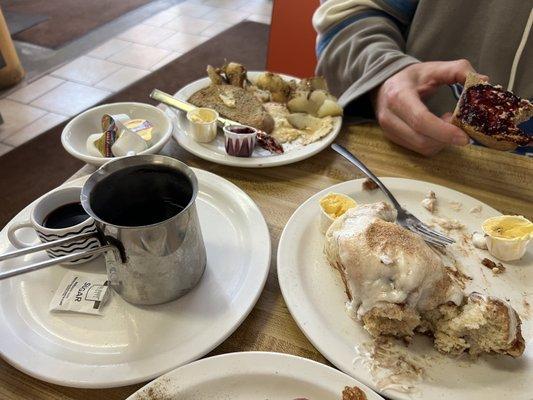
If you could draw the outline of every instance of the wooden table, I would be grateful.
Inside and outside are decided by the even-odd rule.
[[[258,302],[248,317],[235,333],[209,355],[231,352],[254,350],[274,351],[295,354],[325,363],[326,359],[313,347],[296,325],[289,312],[281,295],[276,272],[276,254],[280,235],[286,222],[298,206],[316,192],[339,182],[361,177],[359,173],[341,157],[329,149],[310,159],[291,165],[266,169],[240,169],[209,163],[189,154],[172,142],[164,148],[163,153],[177,158],[192,166],[210,171],[230,180],[249,194],[261,209],[268,224],[272,241],[272,263],[266,286]],[[379,176],[393,176],[417,179],[444,185],[475,197],[504,213],[519,213],[533,220],[533,159],[474,146],[462,148],[451,148],[432,158],[425,158],[403,149],[383,139],[379,127],[369,124],[344,127],[338,141],[356,154]],[[100,390],[88,390],[63,387],[42,382],[25,375],[3,361],[0,364],[0,400],[19,399],[91,399],[123,399],[138,389],[142,384],[120,388]],[[93,168],[86,166],[75,177],[81,176],[92,172]]]

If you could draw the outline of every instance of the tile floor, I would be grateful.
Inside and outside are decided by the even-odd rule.
[[[271,19],[272,5],[271,0],[187,0],[154,15],[72,61],[31,82],[23,82],[0,98],[0,110],[5,123],[0,126],[0,156],[102,100],[148,74],[162,67],[166,64],[224,30],[244,20],[249,20],[269,24]]]

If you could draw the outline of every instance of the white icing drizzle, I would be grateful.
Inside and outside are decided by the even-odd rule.
[[[388,226],[397,227],[391,224],[396,218],[396,211],[388,204],[382,203],[365,204],[349,210],[332,224],[326,235],[325,251],[332,265],[340,265],[346,280],[349,291],[353,299],[351,307],[359,318],[374,307],[386,303],[404,303],[419,311],[431,309],[448,301],[461,305],[462,299],[462,291],[456,284],[451,282],[446,286],[440,287],[438,283],[445,279],[446,271],[440,257],[431,250],[420,237],[416,236],[407,231],[395,232],[389,238],[385,233],[383,241],[372,242],[369,232],[372,227],[386,230]],[[397,234],[402,236],[399,241],[389,240]],[[436,287],[441,288],[437,292]]]

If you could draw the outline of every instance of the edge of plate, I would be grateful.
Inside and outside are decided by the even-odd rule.
[[[325,137],[316,142],[323,144],[313,151],[307,152],[303,151],[300,155],[295,154],[292,158],[278,159],[283,156],[258,157],[257,161],[248,163],[243,161],[237,157],[220,159],[207,155],[202,152],[192,148],[185,143],[182,137],[184,134],[175,123],[171,134],[177,142],[184,150],[205,160],[213,162],[222,165],[245,168],[264,168],[273,167],[295,163],[314,156],[325,149],[334,141],[341,131],[343,121],[341,117],[334,117],[334,124],[331,132]],[[181,88],[174,95],[178,95],[181,91],[191,85],[197,84],[201,81],[208,81],[209,77],[204,77],[191,82]],[[163,103],[165,113],[170,112],[178,118],[178,113]],[[285,74],[279,74],[286,79],[295,79],[299,81],[300,78]],[[258,74],[264,71],[248,71],[249,74]],[[254,160],[254,158],[248,158],[244,160]],[[295,151],[306,149],[303,147]],[[262,159],[266,160],[261,162]]]
[[[270,270],[271,258],[271,241],[269,229],[263,214],[260,209],[250,196],[236,185],[224,178],[208,171],[197,168],[191,167],[195,173],[210,175],[222,180],[226,183],[234,187],[239,194],[245,196],[255,206],[261,217],[262,222],[259,228],[265,230],[268,241],[265,245],[267,262],[256,293],[252,296],[251,301],[239,319],[235,322],[235,326],[231,329],[211,346],[203,351],[197,353],[180,364],[152,374],[146,374],[141,377],[132,378],[113,383],[109,382],[104,383],[82,382],[70,380],[66,381],[49,377],[28,369],[15,360],[7,357],[1,352],[0,357],[18,370],[30,376],[45,382],[67,387],[94,389],[99,389],[121,387],[151,380],[167,373],[175,369],[188,364],[207,354],[223,342],[232,334],[237,330],[253,309],[263,291]],[[87,179],[88,175],[86,175],[64,183],[59,186],[74,186],[79,184]],[[14,217],[8,223],[8,224],[29,206],[38,200],[38,198],[30,203]],[[63,364],[68,362],[60,360]]]
[[[372,394],[375,398],[382,398],[380,394],[376,393],[373,389],[359,381],[353,377],[339,370],[322,363],[304,357],[286,353],[262,351],[246,351],[240,352],[227,353],[201,359],[175,369],[148,383],[129,396],[126,400],[135,400],[136,396],[143,390],[157,384],[164,379],[173,379],[173,375],[179,374],[180,370],[185,368],[194,367],[204,364],[217,363],[221,360],[230,359],[230,362],[238,362],[241,358],[254,360],[256,358],[260,358],[264,357],[268,359],[289,359],[295,362],[301,362],[310,368],[315,368],[335,374],[340,378],[342,376],[349,380],[353,381],[353,384],[361,387]]]
[[[344,362],[341,362],[335,359],[328,350],[315,340],[306,330],[306,326],[305,321],[300,321],[298,317],[294,312],[294,305],[288,300],[290,297],[284,284],[286,277],[283,271],[282,254],[282,249],[286,240],[285,236],[288,227],[295,216],[301,209],[309,203],[316,201],[316,197],[323,193],[334,190],[338,186],[351,182],[355,184],[359,182],[363,182],[366,178],[360,178],[341,182],[325,188],[317,192],[300,205],[293,213],[285,225],[278,243],[278,249],[276,255],[276,259],[278,280],[283,298],[292,317],[301,331],[303,332],[305,336],[318,350],[324,357],[343,372],[352,377],[360,381],[382,396],[386,396],[391,399],[396,400],[409,400],[412,398],[407,394],[392,392],[384,393],[384,391],[376,388],[374,382],[366,382],[368,380],[353,376],[353,370],[346,366]],[[414,179],[395,177],[379,177],[386,186],[387,182],[396,181],[413,181],[419,183],[428,184],[441,189],[456,191],[435,183]],[[459,193],[477,202],[481,201],[461,192]],[[492,212],[501,213],[493,208],[483,203]]]

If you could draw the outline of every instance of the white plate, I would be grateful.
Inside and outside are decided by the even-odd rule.
[[[88,137],[92,134],[101,132],[101,119],[104,114],[127,114],[133,119],[145,119],[152,123],[154,128],[153,132],[152,145],[147,149],[138,154],[157,154],[170,139],[173,128],[171,120],[162,110],[149,104],[133,102],[122,102],[120,103],[110,103],[91,108],[74,117],[64,128],[62,132],[61,139],[62,144],[66,151],[73,156],[89,164],[100,166],[107,162],[117,158],[97,157],[93,156],[88,153],[86,144]]]
[[[289,164],[311,157],[324,149],[330,145],[339,133],[342,123],[342,117],[335,117],[332,131],[323,138],[306,146],[299,146],[287,151],[280,155],[272,154],[266,150],[256,147],[252,156],[248,158],[230,156],[226,154],[223,135],[220,132],[214,142],[208,143],[199,143],[193,140],[191,136],[187,134],[187,120],[184,113],[164,106],[165,111],[168,116],[172,118],[174,126],[173,135],[181,147],[201,158],[206,160],[225,165],[249,168],[271,167]],[[185,101],[194,93],[210,84],[210,80],[206,77],[193,82],[180,89],[174,96],[177,98]],[[249,71],[248,76],[253,82],[261,72],[255,72]],[[287,80],[293,79],[298,80],[298,78],[281,74],[282,77]]]
[[[384,395],[394,399],[452,399],[456,400],[495,399],[531,400],[533,391],[533,329],[524,299],[533,305],[533,253],[530,249],[521,261],[507,264],[507,272],[496,276],[480,264],[478,256],[494,258],[484,251],[474,252],[471,256],[466,257],[454,251],[469,275],[474,278],[467,291],[488,292],[500,298],[508,298],[523,319],[522,332],[527,344],[525,354],[518,359],[502,356],[484,356],[475,362],[454,360],[435,351],[429,339],[418,335],[409,349],[409,354],[425,357],[420,363],[428,376],[415,384],[415,392],[406,394],[391,390],[381,391],[363,358],[356,357],[356,348],[370,342],[370,337],[358,322],[351,319],[345,311],[346,295],[339,275],[327,262],[323,254],[323,237],[319,231],[319,199],[331,191],[343,193],[352,196],[359,204],[387,200],[381,191],[362,191],[360,179],[342,183],[321,191],[309,199],[297,209],[288,222],[280,238],[277,260],[279,281],[284,298],[292,315],[303,332],[324,356],[336,366]],[[433,216],[420,206],[420,202],[428,191],[433,190],[436,194],[440,205],[439,216],[458,219],[466,225],[469,232],[480,229],[481,222],[488,217],[500,215],[497,211],[473,198],[445,187],[425,182],[396,178],[383,178],[383,182],[388,186],[401,204],[425,222],[429,222]],[[474,205],[480,205],[484,208],[478,216],[468,212]],[[457,212],[448,205],[452,201],[462,202],[462,210]],[[387,374],[386,369],[377,372]]]
[[[181,299],[163,305],[139,307],[129,304],[113,292],[102,317],[48,312],[48,305],[68,267],[55,266],[0,282],[0,353],[10,363],[24,372],[37,378],[61,385],[89,388],[117,387],[145,381],[205,355],[223,341],[241,324],[256,302],[265,283],[270,263],[270,239],[268,229],[260,210],[246,194],[230,182],[209,172],[193,169],[199,180],[198,213],[207,250],[207,268],[198,286]],[[84,271],[105,272],[103,259],[99,258],[75,269]],[[11,249],[4,228],[0,234],[0,254]],[[15,217],[13,221],[25,219],[29,212],[31,204]],[[33,255],[17,262],[26,263],[37,260],[39,256]],[[70,187],[83,184],[85,177],[69,183]],[[15,264],[5,262],[0,268],[7,269]],[[21,238],[31,240],[30,231],[25,236],[21,230]]]
[[[313,400],[342,400],[341,391],[347,386],[357,386],[364,391],[369,400],[383,399],[367,387],[339,371],[319,363],[300,357],[279,353],[257,352],[241,352],[217,356],[200,360],[175,370],[150,383],[128,398],[128,400],[171,399],[206,400],[290,400],[303,398]]]

